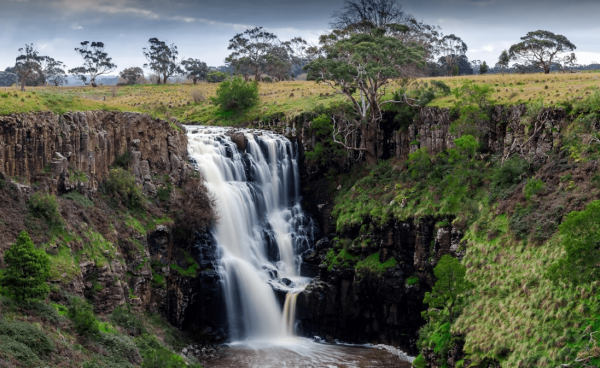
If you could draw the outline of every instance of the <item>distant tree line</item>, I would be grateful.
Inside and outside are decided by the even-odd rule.
[[[298,36],[286,41],[261,27],[251,28],[235,35],[229,42],[228,48],[231,52],[221,67],[211,67],[200,59],[180,57],[176,44],[152,37],[142,51],[147,62],[141,67],[133,67],[122,70],[117,83],[128,84],[150,83],[165,84],[176,77],[178,81],[184,78],[195,84],[200,82],[219,83],[233,75],[239,75],[246,81],[252,80],[266,82],[290,80],[308,71],[308,79],[316,79],[316,74],[304,68],[315,60],[324,57],[334,50],[331,46],[356,34],[365,34],[371,37],[392,37],[405,47],[419,46],[422,53],[421,62],[404,64],[401,75],[414,77],[423,76],[437,77],[497,73],[573,72],[600,68],[600,64],[578,65],[575,53],[576,46],[565,37],[545,30],[529,32],[517,43],[502,51],[495,65],[488,65],[486,61],[470,60],[466,55],[469,46],[456,34],[443,34],[440,27],[425,24],[402,10],[402,6],[394,0],[346,0],[341,10],[333,14],[331,25],[334,32],[321,38],[320,45],[312,45]],[[21,48],[13,66],[0,73],[0,87],[18,83],[23,91],[26,86],[52,85],[57,86],[68,84],[69,80],[96,87],[99,81],[110,82],[106,77],[118,69],[106,50],[103,41],[84,41],[74,50],[82,57],[82,65],[69,69],[60,61],[40,54],[33,44],[28,44]],[[150,72],[147,77],[144,72],[144,68]]]

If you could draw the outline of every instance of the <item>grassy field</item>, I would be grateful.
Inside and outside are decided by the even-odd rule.
[[[0,115],[48,110],[60,113],[70,111],[99,109],[108,110],[145,112],[159,118],[174,117],[181,121],[213,125],[235,125],[251,122],[264,122],[276,119],[290,121],[304,113],[315,113],[345,99],[328,86],[310,81],[291,81],[275,83],[263,83],[259,85],[260,101],[258,105],[240,113],[222,112],[209,100],[215,93],[217,84],[202,83],[197,85],[189,84],[118,86],[82,87],[29,87],[27,92],[19,92],[15,87],[0,89]],[[458,87],[467,79],[493,86],[495,90],[492,98],[496,104],[507,105],[542,100],[546,106],[584,98],[600,87],[600,72],[568,74],[484,75],[416,79],[403,86],[400,81],[393,81],[388,89],[389,93],[401,88],[415,89],[433,80],[441,80],[453,89]],[[451,107],[455,101],[453,95],[434,99],[428,106]]]

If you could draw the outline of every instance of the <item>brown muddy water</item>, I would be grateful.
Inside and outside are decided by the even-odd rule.
[[[204,363],[206,368],[335,368],[410,368],[411,358],[394,349],[387,350],[381,346],[346,345],[317,343],[305,338],[288,338],[278,340],[243,342],[233,343],[221,350],[219,356]]]

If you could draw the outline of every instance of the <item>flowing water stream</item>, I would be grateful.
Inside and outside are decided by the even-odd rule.
[[[189,155],[194,161],[205,179],[208,190],[214,195],[220,220],[213,231],[221,256],[219,271],[222,278],[231,347],[235,352],[231,367],[296,367],[337,367],[336,363],[354,364],[364,348],[343,347],[320,344],[295,336],[295,317],[297,296],[311,280],[300,276],[301,254],[313,246],[313,225],[311,219],[303,213],[300,203],[300,181],[297,147],[283,136],[264,131],[243,130],[234,132],[237,144],[232,141],[233,131],[214,127],[188,127]],[[287,293],[282,307],[277,299],[275,290]],[[229,366],[225,358],[218,366]]]

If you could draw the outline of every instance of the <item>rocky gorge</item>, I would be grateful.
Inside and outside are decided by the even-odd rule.
[[[191,334],[200,342],[223,343],[229,338],[219,264],[221,256],[211,230],[189,232],[163,208],[150,206],[144,227],[130,214],[118,213],[119,221],[113,221],[114,211],[100,200],[93,209],[60,197],[75,192],[87,198],[102,198],[104,186],[116,164],[126,159],[122,165],[133,174],[136,183],[147,197],[156,197],[159,191],[172,186],[175,194],[187,179],[198,174],[188,154],[188,138],[180,125],[139,114],[93,111],[59,115],[48,113],[13,115],[0,118],[0,174],[4,180],[14,182],[14,197],[2,196],[3,205],[15,208],[15,215],[2,221],[1,254],[13,242],[20,230],[26,228],[28,219],[17,211],[35,191],[43,191],[59,196],[61,214],[67,224],[68,233],[51,239],[41,230],[35,235],[62,269],[51,280],[71,293],[91,298],[97,313],[106,314],[127,303],[137,310],[159,312],[174,326]],[[313,150],[318,139],[307,117],[289,123],[275,122],[268,128],[286,135],[299,149],[303,205],[317,226],[314,246],[302,255],[301,275],[314,278],[298,298],[296,316],[299,335],[353,343],[380,343],[395,346],[414,356],[420,353],[416,346],[418,330],[425,322],[420,313],[427,309],[422,300],[434,284],[433,269],[444,254],[462,259],[468,246],[463,238],[469,227],[452,215],[397,218],[381,223],[366,219],[370,232],[359,231],[363,224],[340,230],[332,213],[336,204],[336,191],[326,173],[333,165],[339,173],[349,172],[355,164],[349,158],[337,157],[325,165],[304,160],[304,154]],[[561,153],[563,132],[571,122],[564,109],[543,109],[531,120],[524,105],[493,108],[491,121],[480,123],[481,139],[480,161],[494,155],[501,157],[518,155],[542,164],[552,155]],[[448,109],[422,108],[412,122],[402,125],[390,119],[385,121],[378,144],[384,147],[382,158],[405,162],[411,154],[423,148],[433,157],[455,146],[450,127],[455,118]],[[235,128],[226,133],[241,152],[246,152],[248,142]],[[382,268],[356,267],[357,263],[373,256]],[[94,256],[94,251],[83,243],[102,242],[103,257]],[[333,263],[329,253],[343,249],[347,251],[349,263],[338,256]],[[65,266],[65,255],[74,261]],[[405,202],[386,204],[405,207]]]

